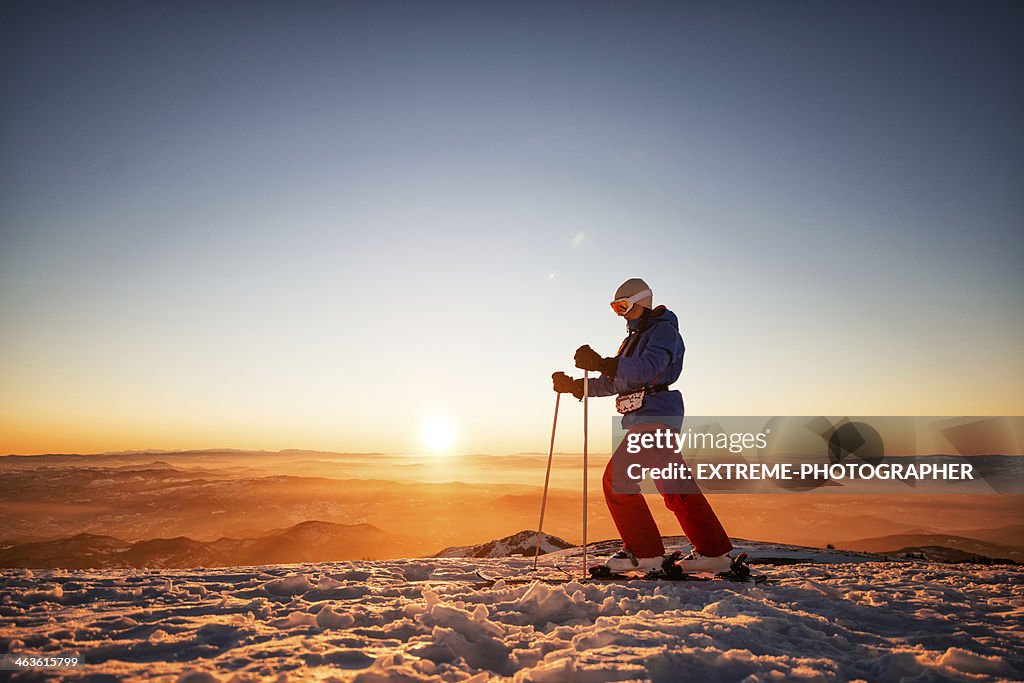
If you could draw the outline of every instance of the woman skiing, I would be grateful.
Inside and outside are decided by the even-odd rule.
[[[617,395],[617,409],[623,414],[622,425],[628,432],[603,473],[603,491],[610,512],[623,542],[623,548],[606,561],[607,570],[615,573],[634,571],[656,572],[661,570],[665,552],[662,538],[638,484],[629,485],[621,464],[637,460],[626,452],[629,434],[669,429],[677,432],[681,429],[684,407],[681,392],[668,388],[680,376],[685,348],[679,331],[677,316],[663,306],[653,307],[653,292],[641,278],[631,278],[620,285],[611,304],[613,311],[627,320],[628,335],[614,357],[603,357],[588,345],[580,346],[574,357],[576,367],[601,374],[588,380],[588,396]],[[713,509],[694,481],[689,480],[685,493],[670,490],[661,481],[657,482],[667,508],[673,512],[695,551],[677,563],[684,572],[724,572],[730,569],[732,545]],[[552,375],[554,391],[583,397],[583,380],[571,378],[560,371]],[[671,447],[643,454],[646,461],[674,459],[675,453]]]

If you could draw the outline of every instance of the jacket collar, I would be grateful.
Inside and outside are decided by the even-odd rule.
[[[627,321],[627,328],[630,332],[634,332],[645,327],[664,313],[666,309],[664,305],[660,305],[652,309],[646,309],[641,317],[637,319]]]

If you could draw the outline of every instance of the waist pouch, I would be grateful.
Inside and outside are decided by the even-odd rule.
[[[639,409],[643,404],[646,393],[645,389],[641,389],[633,393],[618,395],[616,398],[616,408],[619,414],[626,414]]]
[[[616,408],[618,413],[624,415],[635,411],[642,407],[647,394],[663,391],[667,391],[669,387],[667,384],[664,384],[651,387],[644,387],[634,392],[626,394],[621,394],[616,397]]]

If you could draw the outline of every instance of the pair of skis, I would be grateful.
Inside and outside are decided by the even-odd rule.
[[[558,567],[567,577],[493,577],[477,570],[476,574],[483,582],[485,587],[491,587],[500,581],[508,585],[518,585],[538,582],[549,584],[563,584],[573,582],[585,583],[590,582],[598,583],[646,581],[697,582],[721,581],[759,585],[767,582],[767,576],[751,568],[747,562],[747,553],[741,553],[734,558],[728,571],[717,573],[686,573],[677,563],[683,556],[679,550],[665,557],[661,570],[644,574],[613,573],[604,565],[596,565],[589,568],[589,578],[573,577],[569,570]]]
[[[675,551],[665,557],[660,570],[648,573],[640,577],[612,572],[606,565],[591,566],[589,570],[592,579],[617,581],[632,580],[687,581],[708,581],[721,580],[739,583],[748,583],[759,584],[767,581],[767,577],[763,573],[753,571],[747,562],[748,553],[743,552],[734,557],[730,567],[727,571],[718,573],[686,573],[678,563],[682,556],[681,551]]]

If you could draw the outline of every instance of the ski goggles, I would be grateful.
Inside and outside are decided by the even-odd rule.
[[[652,291],[649,289],[645,289],[629,297],[617,299],[610,303],[612,310],[618,315],[622,316],[630,311],[636,303],[645,298],[652,296]]]

